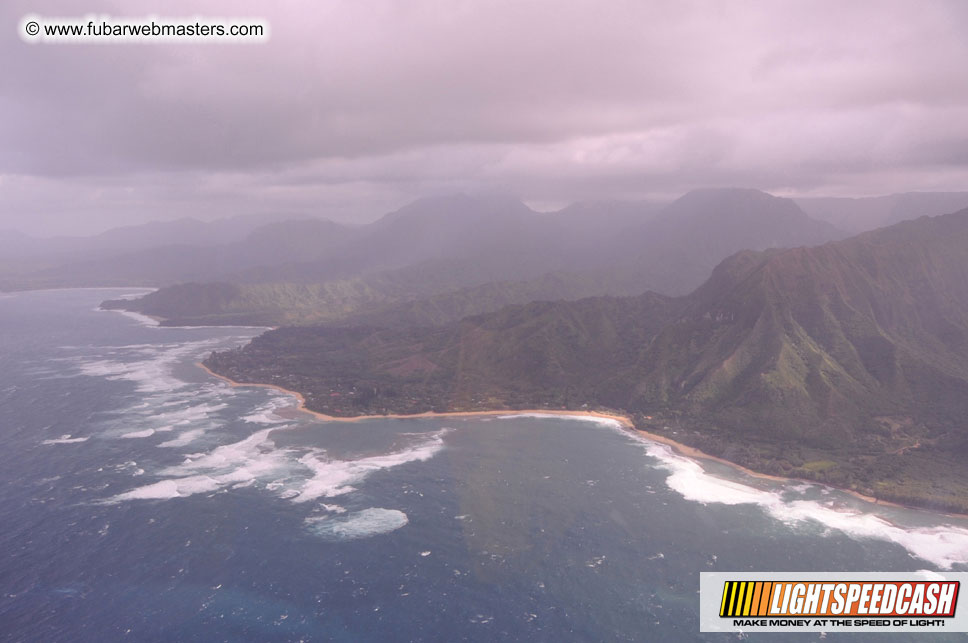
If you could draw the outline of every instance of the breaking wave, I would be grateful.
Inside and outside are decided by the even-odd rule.
[[[705,504],[714,503],[730,505],[749,504],[758,506],[770,516],[788,525],[795,525],[813,522],[830,529],[835,529],[857,539],[874,539],[896,543],[907,550],[910,555],[932,563],[943,569],[949,569],[955,564],[968,562],[968,529],[952,525],[940,525],[928,527],[903,527],[873,513],[832,506],[833,502],[784,498],[791,493],[802,493],[804,486],[799,484],[783,486],[782,491],[760,489],[707,473],[697,461],[678,455],[668,446],[643,439],[647,453],[660,461],[660,466],[670,472],[666,482],[670,488],[688,500]]]
[[[65,434],[59,438],[53,439],[47,439],[42,441],[43,445],[68,444],[86,442],[90,436],[73,438],[70,434]]]
[[[187,388],[191,384],[172,375],[172,367],[178,362],[188,357],[204,354],[206,350],[226,342],[226,338],[213,338],[202,340],[169,344],[139,344],[115,347],[108,352],[119,357],[115,359],[97,359],[89,360],[81,359],[78,368],[82,374],[94,377],[102,377],[109,380],[121,380],[133,382],[141,393],[165,393]]]
[[[275,414],[280,409],[293,406],[293,400],[292,396],[286,395],[272,397],[266,404],[259,407],[252,413],[242,417],[242,420],[248,423],[273,425],[283,423],[289,421]]]
[[[168,478],[114,496],[109,502],[132,500],[165,500],[186,497],[197,494],[256,485],[281,497],[298,503],[345,494],[355,490],[352,484],[359,483],[374,472],[411,462],[427,460],[443,448],[443,436],[446,429],[422,435],[416,444],[392,453],[349,460],[329,459],[322,450],[315,448],[277,448],[270,435],[285,428],[265,428],[242,440],[217,447],[210,452],[188,455],[181,464],[161,469],[156,475]]]
[[[903,526],[869,511],[863,511],[837,504],[833,498],[826,500],[804,499],[802,494],[817,486],[800,483],[779,483],[772,489],[763,489],[708,473],[698,461],[675,453],[672,448],[624,430],[622,424],[616,420],[591,416],[535,413],[501,415],[501,419],[531,418],[579,420],[618,430],[642,444],[649,455],[657,459],[660,467],[668,471],[667,486],[687,500],[704,504],[756,505],[773,518],[791,526],[813,523],[828,529],[838,530],[855,539],[871,539],[892,542],[906,549],[911,556],[930,562],[943,569],[950,569],[953,565],[968,563],[968,528],[948,524],[929,526]]]
[[[443,436],[449,429],[443,429],[430,434],[415,446],[387,454],[352,460],[329,459],[319,452],[310,452],[298,460],[312,472],[312,477],[304,483],[298,493],[292,497],[294,502],[304,502],[324,497],[338,496],[355,490],[352,484],[360,482],[373,472],[402,465],[411,462],[428,460],[443,448]]]
[[[182,447],[192,443],[210,431],[224,426],[229,419],[220,416],[219,412],[227,407],[226,399],[237,395],[236,390],[220,382],[194,383],[175,377],[176,367],[184,366],[209,350],[230,344],[245,338],[234,336],[168,344],[136,344],[105,348],[96,357],[79,356],[62,360],[72,363],[79,375],[134,383],[137,394],[130,405],[108,414],[108,419],[104,423],[105,437],[122,438],[147,438],[159,433],[178,431],[178,435],[158,445],[168,448]]]

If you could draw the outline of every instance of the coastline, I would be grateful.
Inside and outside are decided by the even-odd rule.
[[[968,518],[968,514],[935,511],[912,505],[906,505],[873,497],[854,490],[834,486],[807,479],[772,475],[755,471],[731,461],[710,454],[662,435],[638,429],[629,417],[622,415],[580,410],[575,411],[543,409],[473,411],[461,411],[437,413],[366,415],[343,417],[327,415],[307,408],[305,398],[301,393],[273,384],[246,382],[238,382],[213,371],[199,361],[195,364],[209,374],[235,387],[255,386],[273,389],[296,398],[298,402],[297,409],[323,421],[342,422],[354,422],[373,419],[406,419],[464,417],[479,417],[526,414],[537,414],[591,417],[618,421],[627,430],[639,436],[669,447],[679,455],[693,459],[714,461],[728,466],[752,477],[779,482],[798,482],[825,486],[848,494],[863,501],[876,505],[930,512],[934,514],[957,518]]]
[[[339,422],[355,422],[374,419],[410,419],[433,418],[462,417],[481,417],[520,414],[540,414],[591,417],[618,421],[625,428],[640,433],[645,433],[636,430],[630,418],[620,415],[591,411],[577,411],[542,409],[513,409],[481,411],[426,412],[414,414],[385,414],[363,415],[348,417],[332,416],[307,408],[305,398],[301,393],[272,384],[244,382],[238,382],[227,377],[214,372],[201,362],[196,362],[197,366],[209,374],[222,380],[234,387],[243,386],[255,386],[273,389],[294,397],[298,400],[298,410],[309,414],[321,420]]]

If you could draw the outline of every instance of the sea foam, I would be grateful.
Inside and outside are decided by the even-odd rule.
[[[329,516],[307,518],[306,523],[311,532],[325,539],[337,541],[359,539],[392,532],[408,524],[408,516],[403,512],[398,510],[373,507],[335,517]]]
[[[182,432],[177,437],[159,444],[158,446],[164,448],[178,448],[189,445],[204,435],[206,431],[200,428]]]
[[[225,338],[210,339],[170,344],[139,344],[116,347],[107,353],[117,355],[121,359],[101,359],[89,360],[81,359],[78,368],[82,374],[94,377],[101,377],[111,380],[126,380],[134,383],[138,391],[144,393],[170,392],[188,387],[189,383],[172,376],[172,368],[175,363],[188,357],[204,354],[205,350],[226,342]]]
[[[225,487],[252,484],[259,478],[276,476],[288,466],[285,450],[276,450],[269,437],[270,429],[265,429],[237,442],[220,446],[208,453],[188,457],[180,464],[162,469],[158,474],[169,478],[114,496],[113,501],[140,499],[171,499],[215,491]]]
[[[659,461],[659,466],[668,471],[667,486],[688,500],[705,504],[741,505],[745,504],[756,505],[773,518],[792,526],[813,522],[829,529],[835,529],[857,539],[874,539],[896,543],[907,550],[911,556],[930,562],[943,569],[950,569],[953,565],[968,563],[968,528],[947,524],[931,526],[905,527],[869,511],[860,511],[834,505],[834,500],[790,499],[791,494],[802,494],[815,486],[802,483],[779,483],[772,489],[762,489],[708,473],[698,461],[675,453],[670,447],[624,430],[622,424],[616,420],[591,416],[535,413],[501,415],[501,419],[533,418],[579,420],[618,430],[644,445],[647,453]]]
[[[253,413],[242,417],[242,420],[248,423],[273,425],[289,421],[275,414],[276,411],[280,409],[293,406],[293,398],[288,395],[284,396],[276,396],[272,398],[265,404],[255,409]]]
[[[925,527],[903,527],[873,513],[832,506],[832,501],[821,502],[815,500],[785,499],[782,491],[801,493],[805,490],[803,484],[792,484],[783,487],[781,491],[764,490],[709,474],[697,461],[675,454],[669,446],[643,439],[648,454],[658,459],[661,467],[670,472],[666,482],[670,488],[689,500],[706,504],[712,503],[732,505],[745,504],[757,505],[770,516],[791,526],[811,522],[817,523],[829,529],[835,529],[857,539],[874,539],[893,542],[903,547],[913,556],[932,563],[943,569],[949,569],[955,564],[968,562],[968,529],[948,524]]]
[[[442,429],[431,434],[416,445],[396,452],[352,460],[344,460],[328,459],[318,453],[308,453],[298,461],[312,471],[312,477],[303,484],[297,495],[293,496],[294,502],[304,502],[324,497],[331,497],[345,494],[354,490],[353,484],[359,482],[375,471],[398,466],[411,462],[428,460],[443,448],[443,435],[450,429]]]
[[[43,440],[41,444],[45,445],[68,444],[86,442],[90,436],[74,438],[69,434],[65,434],[59,438]]]
[[[108,502],[132,500],[167,500],[229,488],[238,488],[256,485],[284,499],[302,503],[320,498],[345,494],[354,490],[353,484],[357,484],[376,471],[431,458],[443,447],[443,437],[447,429],[417,436],[417,442],[409,447],[390,453],[348,460],[330,459],[319,449],[278,448],[272,440],[272,433],[286,428],[273,427],[260,430],[239,441],[219,446],[208,452],[186,456],[182,463],[162,469],[156,473],[166,479],[136,488],[113,497]],[[323,504],[323,508],[336,512],[343,511],[340,506]]]
[[[148,429],[140,431],[136,431],[123,434],[119,437],[129,439],[144,438],[149,437],[155,434],[155,429]]]
[[[192,443],[208,432],[225,425],[227,420],[216,413],[227,407],[226,399],[240,394],[237,390],[220,382],[209,382],[199,385],[182,380],[174,375],[175,367],[199,356],[207,350],[237,339],[232,337],[164,344],[135,344],[112,347],[101,352],[96,359],[81,357],[72,358],[80,375],[132,382],[139,394],[132,405],[111,413],[115,419],[105,424],[112,429],[106,432],[106,437],[145,438],[159,432],[180,430],[179,436],[157,445],[166,448],[178,448]]]

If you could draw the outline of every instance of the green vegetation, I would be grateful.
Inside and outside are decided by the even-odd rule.
[[[216,371],[241,381],[272,383],[303,392],[310,408],[335,415],[503,408],[614,408],[633,415],[638,425],[759,471],[822,481],[890,500],[926,504],[938,508],[968,510],[968,321],[968,216],[968,212],[911,222],[810,249],[741,253],[722,263],[704,285],[687,297],[671,298],[651,293],[631,298],[605,297],[514,306],[434,328],[313,327],[280,329],[261,336],[241,350],[212,355],[206,363]]]
[[[241,324],[276,326],[322,324],[357,325],[381,327],[432,326],[454,322],[468,316],[541,299],[576,299],[612,289],[609,284],[593,277],[563,273],[550,273],[530,281],[489,283],[446,291],[447,285],[414,269],[318,284],[274,283],[244,284],[216,283],[191,283],[168,287],[134,300],[110,300],[102,303],[103,308],[131,310],[165,318],[164,325],[200,325]]]

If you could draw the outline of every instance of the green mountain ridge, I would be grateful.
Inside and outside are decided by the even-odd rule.
[[[206,362],[216,371],[241,381],[279,384],[306,394],[310,408],[337,415],[502,408],[613,408],[631,414],[640,427],[660,432],[761,471],[808,478],[852,488],[884,498],[961,510],[968,509],[968,470],[963,462],[968,442],[968,222],[968,211],[921,219],[810,248],[740,252],[720,264],[705,284],[688,296],[675,298],[652,293],[630,298],[602,297],[570,302],[537,302],[472,317],[434,329],[317,328],[281,329],[263,335],[242,350],[214,355]]]

